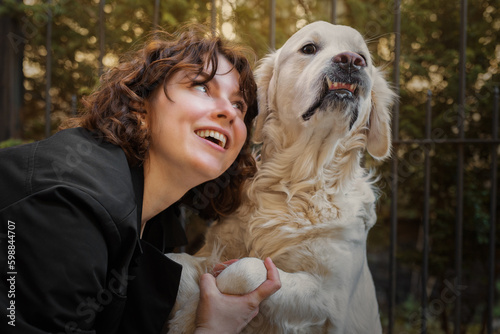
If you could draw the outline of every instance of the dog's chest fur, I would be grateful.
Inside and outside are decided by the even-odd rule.
[[[272,257],[275,262],[283,270],[292,272],[306,270],[315,272],[325,270],[317,267],[317,263],[323,263],[322,267],[328,267],[330,253],[325,255],[324,261],[318,261],[318,255],[331,248],[332,243],[348,243],[364,245],[369,228],[376,222],[374,207],[375,197],[371,186],[364,176],[351,180],[348,189],[342,189],[346,192],[333,194],[327,189],[319,187],[317,190],[303,191],[289,198],[284,191],[270,191],[260,192],[254,188],[254,201],[248,201],[233,215],[216,224],[225,224],[226,233],[228,224],[236,228],[230,232],[241,242],[226,244],[223,253],[223,258],[229,258],[249,256],[261,258]],[[217,225],[211,229],[217,235]],[[316,268],[309,268],[310,263],[315,263]],[[361,169],[354,174],[362,175]],[[232,239],[222,237],[224,241]]]

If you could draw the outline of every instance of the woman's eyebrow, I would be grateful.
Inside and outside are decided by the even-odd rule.
[[[210,74],[204,71],[203,72],[197,73],[195,73],[191,80],[195,81],[196,80],[199,78],[201,78],[203,82],[208,82],[210,78]]]

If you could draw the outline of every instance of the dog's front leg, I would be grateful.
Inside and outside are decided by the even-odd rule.
[[[201,275],[206,272],[205,263],[206,259],[201,257],[197,257],[182,253],[171,253],[165,255],[174,261],[182,265],[182,273],[178,293],[174,307],[171,313],[171,317],[168,323],[168,334],[186,334],[193,333],[195,329],[195,324],[194,320],[199,299],[199,280]]]
[[[278,269],[282,286],[278,291],[262,303],[260,307],[261,313],[273,327],[286,328],[296,323],[306,324],[310,326],[322,326],[329,317],[329,309],[324,306],[327,302],[321,280],[317,277],[306,272],[288,273]],[[255,258],[244,258],[226,268],[217,278],[217,286],[221,292],[231,294],[244,294],[253,291],[266,280],[267,272],[262,260]],[[258,333],[261,328],[259,323],[259,328],[245,332],[252,333]],[[250,323],[247,327],[254,327],[258,325]]]
[[[243,333],[284,333],[288,332],[313,333],[319,332],[338,333],[364,333],[368,327],[372,333],[382,333],[378,316],[378,308],[373,293],[373,284],[359,285],[356,289],[361,295],[361,301],[364,305],[353,305],[356,309],[351,309],[352,293],[350,286],[356,279],[348,274],[349,270],[345,268],[345,272],[335,277],[324,277],[306,272],[289,273],[278,269],[282,286],[277,292],[261,303],[259,316],[247,325]],[[220,291],[229,294],[244,294],[252,291],[266,280],[267,272],[262,260],[255,258],[244,258],[226,268],[217,278],[217,285]],[[371,281],[366,279],[361,281],[366,283]],[[361,272],[367,272],[367,268]]]

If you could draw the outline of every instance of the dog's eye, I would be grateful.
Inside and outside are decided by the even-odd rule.
[[[301,50],[302,53],[310,55],[311,54],[315,54],[317,51],[317,49],[316,45],[312,44],[308,44],[304,46],[303,46]]]

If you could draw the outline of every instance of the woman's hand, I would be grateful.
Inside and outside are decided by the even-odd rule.
[[[240,332],[258,313],[260,303],[267,298],[276,292],[281,286],[278,270],[270,258],[266,258],[264,264],[267,270],[267,279],[256,290],[244,295],[230,295],[221,293],[217,288],[215,278],[212,274],[205,274],[201,276],[200,283],[200,300],[198,306],[196,320],[196,329],[195,333],[199,334],[204,333],[230,334]]]

